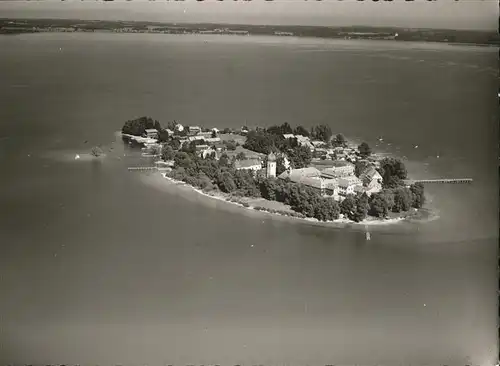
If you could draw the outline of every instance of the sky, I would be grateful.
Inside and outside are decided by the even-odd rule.
[[[254,0],[248,2],[229,0],[220,1],[208,0],[201,2],[194,0],[187,0],[180,2],[161,0],[152,1],[140,0],[106,2],[89,0],[67,0],[63,2],[56,0],[11,1],[0,0],[0,18],[69,18],[110,20],[139,20],[194,23],[201,22],[244,24],[283,24],[337,26],[354,25],[389,26],[416,28],[479,29],[496,30],[498,26],[498,2],[494,0],[437,0],[430,2],[426,0],[415,0],[411,2],[396,0],[390,2],[366,0],[362,2],[354,0],[277,0],[270,2],[263,0]]]

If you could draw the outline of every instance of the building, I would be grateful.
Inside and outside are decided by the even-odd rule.
[[[335,161],[330,164],[334,165],[321,171],[321,173],[324,178],[340,178],[352,176],[354,175],[355,167],[354,165],[346,162],[339,161]]]
[[[293,169],[289,169],[284,172],[280,174],[278,178],[283,179],[289,179],[293,182],[298,182],[304,178],[309,177],[314,177],[318,178],[321,176],[321,172],[317,169],[313,167],[307,167],[309,168]]]
[[[205,141],[208,143],[213,144],[221,141],[222,140],[218,137],[208,137],[210,138],[205,138]]]
[[[184,129],[183,125],[179,124],[176,124],[175,127],[174,131],[175,130],[177,132],[182,132]]]
[[[212,136],[212,132],[200,132],[196,135],[199,136],[201,136],[205,138],[205,139],[207,138],[211,138]]]
[[[201,132],[201,128],[198,126],[189,126],[188,129],[188,134],[193,136],[194,135],[195,135]]]
[[[247,159],[243,160],[236,160],[234,163],[235,169],[240,170],[250,170],[255,172],[260,170],[262,169],[262,165],[259,160],[251,159]]]
[[[215,127],[211,129],[211,131],[217,133],[215,134],[219,134],[220,130],[217,128]]]
[[[215,159],[218,160],[219,160],[220,156],[220,152],[216,149],[212,147],[209,147],[205,149],[200,151],[199,152],[199,156],[205,159],[211,155],[211,154],[215,154]]]
[[[166,131],[169,137],[174,135],[174,132],[171,130],[167,128],[165,131]]]
[[[383,178],[377,170],[373,167],[369,167],[362,175],[361,173],[360,177],[366,192],[369,195],[382,191],[382,186]]]
[[[201,141],[206,139],[202,136],[198,136],[198,135],[196,136],[190,136],[188,137],[188,141],[192,142],[193,141]]]
[[[339,199],[339,189],[338,180],[336,179],[323,179],[323,183],[324,187],[323,191],[323,195],[328,197],[332,197],[337,200]]]
[[[309,137],[307,137],[300,135],[295,135],[295,139],[296,138],[299,145],[301,146],[305,146],[309,148],[312,152],[314,150],[314,146],[311,143]]]
[[[283,137],[286,139],[291,139],[295,138],[295,135],[293,134],[283,134]]]
[[[276,158],[275,154],[271,152],[268,156],[267,159],[267,164],[266,175],[268,178],[271,177],[276,177]]]
[[[346,177],[338,180],[338,192],[339,196],[344,197],[348,195],[349,194],[354,194],[355,192],[355,187],[357,186],[361,186],[362,184],[361,180],[359,178],[355,177]]]
[[[146,129],[145,132],[146,137],[156,139],[158,138],[158,130],[156,129]]]

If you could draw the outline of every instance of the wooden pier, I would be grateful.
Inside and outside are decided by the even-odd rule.
[[[128,170],[131,171],[149,171],[158,170],[158,168],[156,167],[128,167]]]
[[[432,184],[469,184],[473,182],[473,179],[469,178],[459,178],[455,179],[424,179],[408,180],[404,180],[405,184],[410,185],[415,183]]]

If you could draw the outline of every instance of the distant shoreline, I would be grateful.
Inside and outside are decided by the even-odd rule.
[[[493,31],[457,30],[429,29],[414,29],[391,27],[375,27],[359,26],[337,27],[313,26],[230,24],[216,23],[172,23],[129,21],[110,21],[66,19],[38,19],[0,18],[0,35],[12,35],[42,33],[132,33],[185,35],[189,34],[206,35],[266,36],[348,40],[386,40],[402,42],[444,43],[442,44],[487,47],[500,47],[500,35]]]

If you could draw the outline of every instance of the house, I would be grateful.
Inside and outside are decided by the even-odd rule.
[[[207,138],[211,138],[212,136],[212,132],[201,132],[197,134],[197,136],[201,136],[205,138],[205,139]]]
[[[188,129],[188,134],[191,135],[195,135],[201,132],[201,128],[198,126],[189,126]]]
[[[224,144],[220,142],[217,142],[212,145],[215,150],[219,152],[221,152],[225,150],[226,150],[226,145],[224,145]]]
[[[217,128],[215,127],[211,129],[211,131],[216,133],[217,134],[221,131]]]
[[[243,127],[242,126],[241,130],[240,130],[242,135],[245,135],[249,133],[247,132],[249,132],[247,128]]]
[[[323,146],[325,143],[324,141],[316,140],[315,141],[311,141],[311,143],[315,148]]]
[[[213,144],[221,141],[222,140],[218,137],[213,138],[211,137],[207,137],[209,138],[205,138],[205,141],[210,144]]]
[[[196,141],[206,140],[205,139],[203,136],[198,136],[198,135],[196,136],[189,136],[188,139],[189,142]]]
[[[250,170],[255,172],[260,170],[262,169],[262,165],[259,160],[251,159],[247,159],[243,160],[236,160],[234,163],[235,169],[240,170]]]
[[[291,139],[295,138],[295,135],[293,134],[283,134],[283,137],[286,139]]]
[[[299,145],[301,146],[305,146],[309,148],[312,152],[314,150],[314,146],[311,143],[309,137],[307,137],[300,135],[295,135],[295,139],[296,138]]]
[[[324,187],[323,193],[325,196],[329,196],[338,199],[339,188],[338,181],[337,179],[323,179],[323,183]]]
[[[184,129],[183,125],[179,124],[176,124],[174,130],[178,132],[182,132]]]
[[[196,149],[197,152],[205,150],[209,148],[209,146],[207,145],[198,145],[197,144]]]
[[[219,160],[220,156],[220,152],[218,152],[215,148],[211,147],[206,148],[206,149],[199,151],[199,156],[205,159],[211,155],[211,154],[215,154],[215,159],[218,160]]]
[[[346,162],[336,161],[334,161],[331,167],[324,169],[321,173],[324,178],[340,178],[344,177],[353,176],[355,168],[354,165]]]
[[[338,180],[338,192],[339,196],[345,197],[349,194],[354,194],[355,192],[355,187],[361,185],[362,183],[360,179],[356,177],[346,177]]]
[[[313,167],[307,167],[309,168],[293,169],[289,169],[284,172],[278,176],[278,178],[283,179],[289,179],[293,182],[299,183],[298,182],[300,181],[304,178],[308,178],[312,177],[319,178],[321,174],[321,172],[317,169]]]
[[[156,129],[145,129],[145,136],[149,138],[157,139],[158,137],[158,130]]]
[[[168,136],[173,136],[174,134],[175,133],[171,130],[167,128],[167,129],[164,130],[167,132]]]
[[[382,186],[383,178],[377,170],[373,167],[369,167],[369,168],[359,176],[363,184],[366,189],[366,193],[369,195],[382,191]]]

